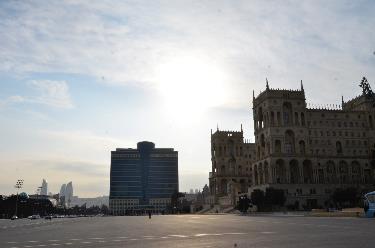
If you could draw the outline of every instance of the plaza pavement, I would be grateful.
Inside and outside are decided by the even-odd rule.
[[[170,247],[237,247],[272,248],[293,247],[300,248],[325,247],[329,248],[348,247],[375,247],[374,235],[375,229],[375,219],[357,218],[336,218],[293,216],[251,216],[229,215],[161,215],[154,216],[150,219],[146,216],[108,217],[90,217],[82,218],[43,220],[45,219],[33,220],[23,219],[14,221],[8,220],[0,220],[0,247],[5,248],[71,247],[155,247],[159,248]]]

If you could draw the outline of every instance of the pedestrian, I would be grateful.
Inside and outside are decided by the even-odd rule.
[[[151,211],[149,211],[149,219],[151,219]]]

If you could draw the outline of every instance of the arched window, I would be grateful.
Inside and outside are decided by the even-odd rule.
[[[264,167],[264,174],[265,182],[264,182],[265,184],[269,183],[269,169],[268,164],[269,163],[265,162]]]
[[[227,144],[228,146],[229,155],[232,157],[235,155],[235,148],[234,141],[230,139],[229,139]]]
[[[287,126],[292,124],[293,123],[292,120],[292,107],[291,103],[287,102],[286,101],[283,105],[283,122],[284,126]]]
[[[357,184],[361,182],[361,170],[360,165],[357,161],[353,161],[351,164],[352,180],[352,182]]]
[[[228,193],[228,189],[227,191],[228,185],[227,185],[228,183],[226,179],[222,179],[221,182],[221,186],[220,184],[221,188],[221,193],[225,195],[226,194]]]
[[[274,113],[275,112],[271,111],[271,126],[274,126],[275,124],[275,118]]]
[[[328,183],[336,183],[337,179],[336,181],[336,170],[335,165],[333,161],[328,161],[326,165],[327,184]]]
[[[258,169],[259,180],[259,184],[263,184],[263,168],[262,164],[259,164]]]
[[[312,164],[310,160],[305,160],[303,163],[303,169],[304,183],[313,183],[313,173]]]
[[[342,149],[342,145],[340,141],[337,141],[336,144],[336,150],[338,155],[341,155],[343,153]]]
[[[281,126],[281,116],[280,112],[277,112],[277,125],[280,126]]]
[[[238,168],[238,175],[242,175],[242,167],[241,164]]]
[[[292,160],[289,165],[290,165],[290,183],[295,184],[299,183],[299,179],[300,177],[299,172],[299,168],[297,160]]]
[[[278,159],[276,162],[275,175],[276,183],[286,183],[286,170],[284,162],[282,159]]]
[[[225,168],[224,164],[223,166],[222,164],[220,171],[220,173],[224,175],[226,171]]]
[[[259,128],[264,128],[263,112],[261,106],[258,110],[258,119],[259,125],[258,123]]]
[[[294,135],[293,131],[289,130],[287,130],[285,134],[285,151],[287,154],[291,154],[295,152],[295,142]]]
[[[295,125],[299,126],[299,121],[298,114],[296,111],[295,114],[294,119]]]
[[[304,113],[301,113],[301,125],[304,126],[305,126],[305,118]]]
[[[275,140],[275,153],[281,153],[281,141],[279,140]]]
[[[302,139],[300,142],[299,140],[299,144],[300,154],[303,154],[301,155],[305,154],[305,143]]]
[[[349,172],[347,163],[344,161],[340,161],[339,168],[340,178],[340,182],[343,183],[349,183]]]

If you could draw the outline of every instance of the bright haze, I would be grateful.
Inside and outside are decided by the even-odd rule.
[[[120,147],[136,147],[137,142],[145,140],[154,142],[157,147],[172,147],[179,151],[180,191],[187,191],[191,188],[202,188],[208,181],[208,173],[211,169],[210,154],[210,129],[216,130],[217,122],[222,130],[239,130],[242,122],[246,137],[253,141],[252,90],[256,95],[265,88],[266,76],[272,88],[298,89],[303,79],[307,100],[311,103],[341,104],[341,94],[345,100],[360,94],[359,82],[364,75],[375,88],[375,1],[245,1],[200,1],[0,1],[0,194],[14,193],[14,185],[17,179],[25,179],[23,191],[33,194],[44,178],[49,182],[49,191],[57,193],[61,184],[73,181],[75,195],[90,197],[109,194],[110,151]]]

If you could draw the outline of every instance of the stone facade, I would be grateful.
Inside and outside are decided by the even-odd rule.
[[[215,196],[215,202],[218,203],[220,197],[226,197],[230,194],[247,192],[248,188],[252,185],[252,170],[251,166],[255,159],[255,144],[248,141],[244,140],[242,126],[240,131],[222,131],[217,128],[217,131],[211,135],[211,146],[212,168],[212,172],[210,172],[209,182],[211,194]]]
[[[263,189],[271,187],[284,189],[287,196],[287,204],[294,204],[298,206],[314,207],[325,206],[330,196],[336,188],[344,188],[353,187],[367,189],[372,188],[375,182],[375,164],[374,155],[375,147],[373,119],[375,112],[373,96],[364,94],[339,106],[329,106],[318,108],[308,108],[306,104],[304,89],[301,81],[301,90],[282,90],[270,89],[267,84],[266,90],[258,96],[253,98],[253,106],[256,155],[256,161],[252,164],[253,176],[251,191],[257,188]]]
[[[290,90],[270,89],[267,82],[266,89],[256,97],[253,94],[253,108],[255,143],[241,143],[242,132],[233,132],[233,138],[229,139],[231,132],[218,131],[211,136],[212,153],[212,175],[210,182],[216,195],[225,194],[223,187],[225,180],[241,179],[232,171],[228,174],[227,168],[231,168],[232,153],[227,150],[232,139],[234,147],[243,145],[252,157],[241,157],[241,160],[234,156],[236,163],[245,165],[248,178],[246,182],[250,185],[249,194],[255,189],[264,190],[269,187],[283,189],[287,197],[287,204],[310,208],[319,206],[323,207],[328,204],[328,200],[336,188],[342,188],[355,187],[359,189],[373,189],[375,184],[375,129],[373,118],[375,114],[375,98],[373,92],[364,89],[361,95],[347,102],[342,101],[342,105],[331,105],[319,108],[307,107],[303,86],[298,90]],[[222,150],[225,144],[227,148],[222,155],[217,154],[220,145]],[[220,171],[222,166],[225,171]]]

